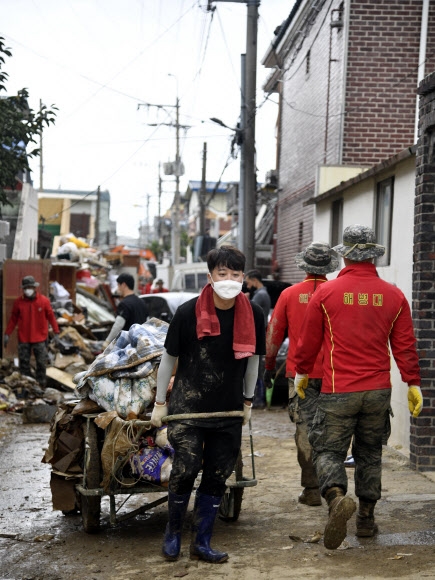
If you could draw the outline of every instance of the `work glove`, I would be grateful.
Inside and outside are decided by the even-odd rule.
[[[274,371],[266,369],[264,372],[263,379],[264,384],[267,390],[273,387],[273,377]]]
[[[150,420],[152,425],[156,427],[162,427],[162,418],[168,415],[168,408],[166,403],[164,404],[159,404],[155,403],[154,406]]]
[[[6,348],[8,344],[9,340],[9,335],[5,334],[4,336],[3,343],[4,347]]]
[[[296,373],[295,380],[294,378],[294,383],[295,389],[298,395],[301,399],[305,399],[305,390],[308,386],[308,382],[309,378],[307,374],[302,374]]]
[[[251,415],[252,405],[247,405],[245,402],[244,404],[244,410],[243,408],[244,413],[242,425],[246,425],[249,421],[251,417]]]
[[[418,417],[422,409],[423,405],[423,398],[421,390],[419,386],[410,386],[408,390],[408,406],[410,412],[414,418]]]

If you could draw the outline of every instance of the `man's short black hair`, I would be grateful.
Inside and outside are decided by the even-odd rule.
[[[210,273],[217,267],[226,267],[232,270],[244,272],[246,259],[243,253],[235,247],[226,245],[221,247],[210,250],[207,256],[207,265]]]
[[[119,284],[125,283],[130,290],[134,289],[135,282],[133,276],[127,273],[123,273],[118,276],[117,281],[118,285]]]
[[[262,283],[262,276],[259,270],[253,269],[254,270],[249,270],[249,271],[245,273],[245,278],[256,279],[261,283]]]

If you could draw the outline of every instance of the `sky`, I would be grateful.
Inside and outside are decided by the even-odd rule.
[[[109,190],[111,198],[111,219],[117,222],[117,235],[137,237],[140,222],[151,223],[158,214],[158,186],[159,164],[175,160],[176,144],[175,115],[177,95],[180,103],[180,153],[186,171],[180,183],[181,195],[185,191],[189,180],[201,180],[203,142],[207,143],[206,177],[208,181],[238,181],[240,171],[239,160],[230,158],[230,148],[233,132],[210,121],[211,117],[220,119],[230,127],[235,127],[240,116],[240,55],[246,52],[247,4],[212,0],[214,12],[207,11],[207,0],[39,0],[1,0],[0,34],[13,54],[1,68],[9,74],[5,96],[27,87],[31,109],[38,110],[40,102],[58,107],[56,122],[43,132],[43,188],[50,189]],[[275,168],[277,95],[266,99],[261,87],[271,72],[260,63],[274,37],[273,32],[289,15],[295,0],[262,0],[259,8],[258,39],[256,143],[258,180],[263,182],[266,172]],[[172,204],[175,188],[174,177],[163,176],[163,186],[160,213],[164,213]],[[40,161],[36,160],[31,163],[34,186],[40,187]]]

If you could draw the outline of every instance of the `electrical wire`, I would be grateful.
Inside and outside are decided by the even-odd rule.
[[[129,156],[114,172],[101,182],[100,186],[106,184],[111,179],[142,149],[149,140],[149,138],[142,143],[140,147]],[[83,195],[80,199],[75,202],[71,203],[69,207],[65,209],[60,211],[53,215],[47,218],[45,218],[44,223],[51,220],[56,219],[63,213],[70,210],[74,206],[81,202],[89,196],[94,194],[99,190],[93,190]],[[151,138],[154,134],[160,128],[159,124],[152,133]]]

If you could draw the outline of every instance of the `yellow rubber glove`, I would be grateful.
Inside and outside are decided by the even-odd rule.
[[[419,386],[410,386],[408,390],[408,406],[410,412],[414,418],[418,417],[422,409],[423,405],[423,398],[421,390]]]
[[[299,374],[297,372],[294,381],[294,383],[295,389],[298,395],[301,399],[305,399],[305,390],[308,386],[308,382],[309,378],[307,374]]]

